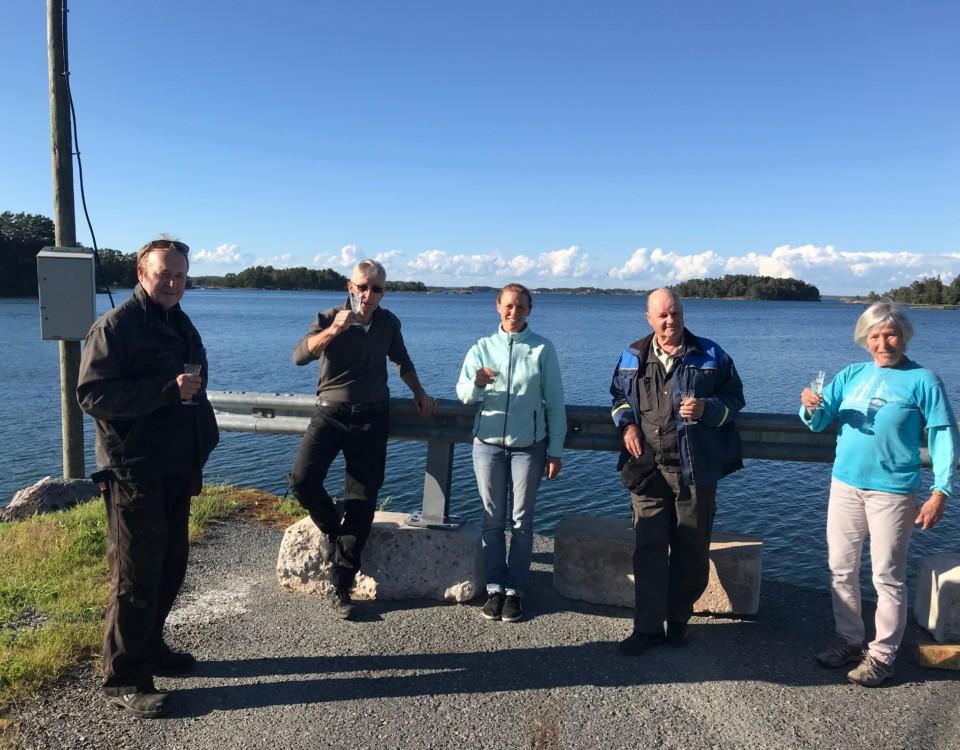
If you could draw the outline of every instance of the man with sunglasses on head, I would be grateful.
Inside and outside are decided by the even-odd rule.
[[[207,364],[201,337],[179,305],[187,282],[189,246],[166,237],[146,243],[137,253],[137,284],[130,298],[98,319],[87,334],[81,362],[77,392],[80,405],[96,422],[96,451],[99,470],[93,477],[100,485],[107,506],[109,590],[103,650],[104,690],[108,701],[136,716],[150,719],[167,713],[166,694],[156,691],[153,676],[176,676],[191,672],[197,663],[190,653],[172,651],[163,638],[164,623],[182,584],[187,567],[190,498],[200,493],[202,469],[219,436],[214,413],[206,396]],[[200,365],[200,375],[185,374],[186,364]]]
[[[381,306],[387,271],[375,260],[358,261],[347,284],[350,297],[343,305],[322,312],[293,349],[293,362],[300,366],[319,360],[319,378],[317,384],[317,408],[299,448],[289,480],[292,493],[306,509],[321,533],[321,556],[325,562],[332,563],[331,582],[334,588],[334,608],[340,619],[356,620],[359,612],[350,595],[360,563],[360,556],[372,526],[379,489],[383,484],[389,419],[389,395],[386,359],[392,360],[402,381],[412,390],[419,415],[428,416],[436,412],[436,401],[424,391],[404,344],[399,318]],[[323,485],[331,464],[340,452],[345,457],[345,473],[342,514]]]

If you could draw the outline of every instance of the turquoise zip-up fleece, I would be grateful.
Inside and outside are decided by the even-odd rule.
[[[548,457],[561,458],[567,425],[563,389],[558,358],[553,344],[547,339],[532,332],[528,325],[519,333],[506,333],[501,326],[495,334],[482,338],[470,349],[465,359],[456,388],[458,397],[465,404],[480,403],[474,422],[474,435],[483,442],[506,447],[527,447],[546,438]],[[476,387],[476,372],[483,367],[488,367],[498,373],[493,384],[484,388]]]

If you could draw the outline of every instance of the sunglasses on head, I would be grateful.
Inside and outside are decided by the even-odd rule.
[[[186,255],[189,251],[189,246],[182,242],[174,240],[160,239],[150,241],[150,249],[169,249],[173,248]]]
[[[382,294],[384,291],[384,287],[379,285],[370,285],[363,283],[365,284],[352,284],[359,292],[364,293],[368,291],[368,290],[376,294]]]

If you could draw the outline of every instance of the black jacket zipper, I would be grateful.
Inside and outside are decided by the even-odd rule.
[[[506,445],[507,422],[509,411],[510,395],[512,383],[512,352],[514,341],[511,335],[509,340],[508,349],[508,361],[506,402],[504,409],[504,415],[502,439],[502,444],[505,449]]]

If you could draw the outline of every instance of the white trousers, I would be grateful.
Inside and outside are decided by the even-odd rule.
[[[894,660],[905,629],[907,614],[906,565],[909,543],[917,512],[915,496],[859,489],[834,479],[831,484],[827,521],[827,538],[833,609],[837,635],[851,643],[862,643],[864,639],[864,624],[861,616],[860,565],[864,540],[869,534],[873,584],[877,595],[875,621],[876,638],[867,646],[870,656],[890,665]]]

